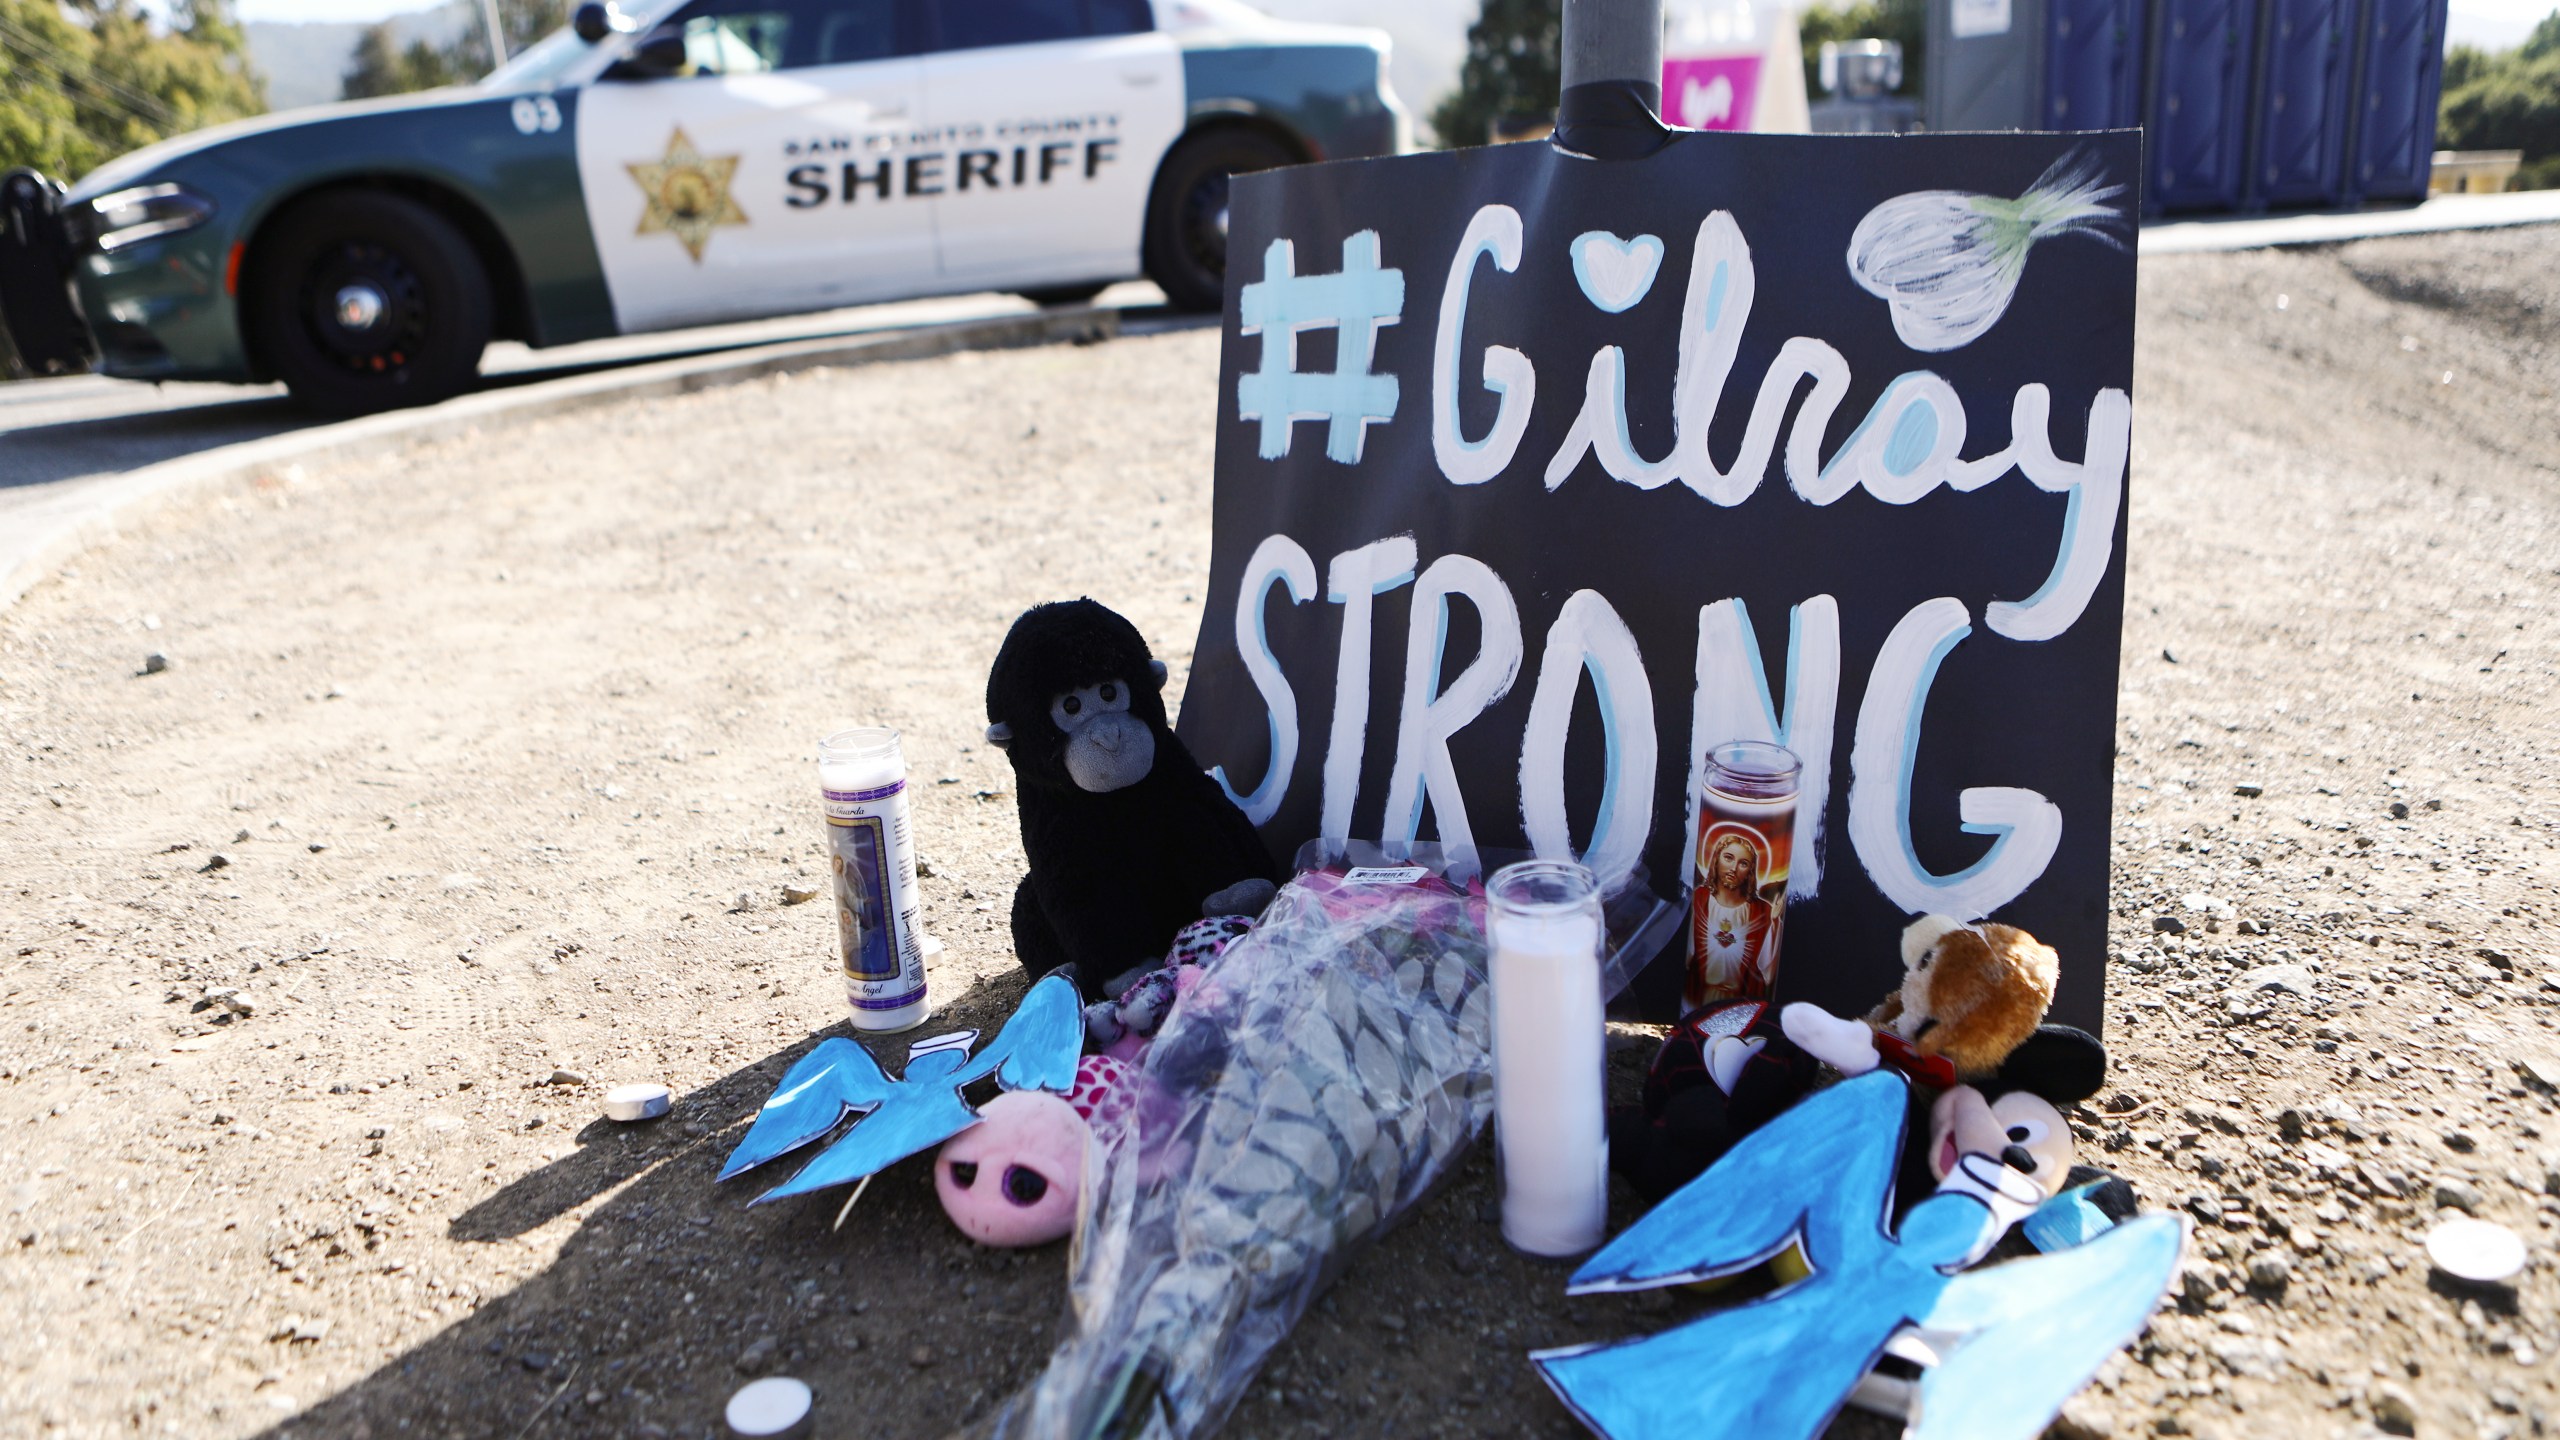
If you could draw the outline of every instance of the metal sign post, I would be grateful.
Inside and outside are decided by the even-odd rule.
[[[1652,153],[1661,144],[1662,0],[1565,0],[1562,21],[1561,90],[1556,138],[1568,149],[1602,158],[1633,158]]]
[[[1626,81],[1649,87],[1658,105],[1661,68],[1662,5],[1659,0],[1566,0],[1563,13],[1561,79],[1563,91],[1594,82]]]

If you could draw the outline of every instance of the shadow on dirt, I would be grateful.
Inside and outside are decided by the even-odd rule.
[[[566,1217],[574,1227],[553,1261],[348,1389],[265,1431],[271,1437],[718,1436],[727,1396],[754,1373],[789,1373],[808,1381],[820,1396],[820,1434],[935,1435],[1011,1392],[1043,1359],[1063,1307],[1064,1244],[1026,1253],[985,1250],[964,1240],[938,1211],[927,1166],[909,1161],[883,1173],[839,1232],[828,1227],[848,1192],[841,1189],[750,1208],[749,1201],[794,1169],[795,1156],[722,1187],[712,1179],[747,1122],[789,1064],[841,1024],[682,1096],[667,1119],[627,1128],[599,1120],[578,1133],[578,1150],[513,1182],[449,1222],[453,1239],[494,1246],[532,1245],[531,1232]],[[1021,997],[1022,980],[1011,975],[979,984],[912,1035],[868,1038],[869,1049],[894,1071],[914,1038],[975,1026],[991,1034]]]
[[[815,1436],[889,1440],[946,1435],[998,1405],[1040,1372],[1066,1319],[1068,1244],[1005,1252],[966,1242],[939,1211],[927,1165],[910,1160],[881,1173],[839,1232],[829,1230],[845,1189],[750,1206],[800,1161],[787,1158],[724,1187],[712,1178],[781,1073],[840,1024],[686,1094],[666,1120],[636,1127],[586,1126],[576,1152],[522,1177],[451,1220],[448,1234],[469,1243],[508,1248],[555,1221],[574,1225],[551,1262],[349,1388],[264,1432],[262,1440],[581,1437],[727,1437],[721,1414],[729,1395],[754,1374],[791,1374],[813,1387]],[[1587,1434],[1545,1391],[1525,1359],[1528,1349],[1660,1331],[1711,1302],[1681,1293],[1566,1297],[1568,1263],[1530,1259],[1501,1244],[1492,1145],[1475,1144],[1436,1194],[1362,1255],[1283,1341],[1220,1433],[1229,1435],[1520,1436],[1570,1440]],[[913,1035],[869,1039],[869,1049],[894,1069],[910,1040],[973,1026],[991,1035],[1021,998],[1023,980],[1011,974],[979,984]],[[1883,1440],[1899,1428],[1852,1409],[1829,1427],[1829,1440]],[[1612,1056],[1612,1089],[1631,1100],[1650,1050],[1631,1046]],[[1621,1190],[1612,1213],[1629,1220],[1642,1208]]]

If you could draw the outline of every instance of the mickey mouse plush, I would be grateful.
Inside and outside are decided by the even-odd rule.
[[[2106,1057],[2097,1039],[2070,1026],[2038,1026],[1979,1084],[1958,1084],[1939,1093],[1931,1104],[1924,1138],[1906,1154],[1902,1193],[1913,1195],[1951,1189],[1973,1194],[2006,1220],[2015,1221],[2061,1191],[2074,1172],[2074,1136],[2061,1108],[2089,1098],[2104,1084]]]
[[[988,741],[1006,752],[1014,769],[1027,874],[1016,890],[1011,923],[1018,958],[1034,978],[1068,965],[1089,1000],[1118,993],[1125,976],[1160,962],[1177,930],[1205,914],[1256,913],[1272,896],[1279,871],[1250,821],[1200,768],[1167,723],[1161,691],[1168,673],[1129,621],[1089,598],[1037,606],[1017,618],[991,666],[987,687]]]

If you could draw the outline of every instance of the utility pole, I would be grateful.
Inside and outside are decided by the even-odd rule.
[[[1559,142],[1570,149],[1602,158],[1636,158],[1658,148],[1666,135],[1660,121],[1662,58],[1662,0],[1564,0],[1562,23],[1561,88],[1557,133]]]
[[[480,7],[493,59],[492,69],[505,64],[509,57],[504,32],[497,0],[481,0]],[[1657,53],[1657,71],[1659,65]]]

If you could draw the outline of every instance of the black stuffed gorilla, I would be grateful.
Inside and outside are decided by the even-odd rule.
[[[1000,648],[987,682],[988,740],[1006,751],[1014,769],[1027,873],[1014,896],[1012,927],[1018,958],[1035,978],[1066,965],[1090,998],[1114,990],[1112,982],[1137,967],[1160,963],[1177,929],[1202,916],[1204,902],[1242,881],[1258,881],[1262,899],[1279,873],[1251,823],[1203,771],[1168,726],[1161,691],[1167,672],[1129,621],[1089,598],[1039,605],[1019,616]]]

